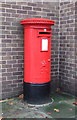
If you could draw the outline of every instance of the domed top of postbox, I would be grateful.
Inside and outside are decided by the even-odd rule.
[[[44,24],[53,25],[54,23],[54,21],[49,19],[39,18],[31,18],[29,19],[21,20],[20,23],[24,25],[27,24]]]

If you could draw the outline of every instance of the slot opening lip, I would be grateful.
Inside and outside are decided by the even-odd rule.
[[[51,31],[39,31],[38,33],[38,37],[41,37],[43,36],[46,37],[44,36],[49,37],[51,36]],[[40,35],[40,33],[41,33],[41,34]]]
[[[39,32],[39,34],[50,34],[52,33],[48,32],[44,31],[46,32],[42,31],[44,32]]]
[[[41,33],[48,34],[46,33],[51,34],[51,30],[43,31],[45,30],[39,30],[38,33],[39,33],[43,34]]]
[[[39,30],[38,33],[38,35],[36,36],[41,37],[51,37],[52,33],[52,32],[48,30],[48,31]]]

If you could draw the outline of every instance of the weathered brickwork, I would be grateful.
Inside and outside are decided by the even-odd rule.
[[[77,2],[75,2],[75,93],[77,97]]]
[[[46,18],[51,19],[55,21],[55,24],[52,29],[53,33],[52,42],[52,56],[51,61],[52,59],[52,66],[51,64],[52,70],[51,69],[52,89],[54,85],[54,89],[56,87],[58,82],[57,82],[59,78],[59,56],[58,54],[59,50],[58,43],[59,45],[58,39],[59,39],[58,35],[59,29],[59,4],[57,3],[50,3],[42,2],[44,3],[38,2],[39,3],[33,2],[35,3],[27,2],[2,2],[4,3],[0,3],[0,8],[2,13],[0,16],[2,19],[2,23],[0,26],[0,31],[2,31],[2,35],[0,36],[2,39],[1,43],[2,45],[2,52],[0,53],[2,56],[2,61],[0,61],[2,65],[0,66],[1,70],[2,78],[2,99],[11,97],[16,96],[22,93],[23,89],[23,57],[24,53],[23,48],[23,27],[24,26],[20,25],[20,20],[25,19],[38,17],[39,18]]]
[[[73,2],[69,3],[71,2],[61,2],[60,5],[60,43],[59,58],[60,58],[59,61],[59,83],[61,90],[68,93],[75,94],[75,84],[77,80],[76,79],[76,58],[77,60],[76,55],[76,49],[75,47],[76,43],[75,34],[76,36],[75,31],[75,13],[76,15],[75,10],[75,3]]]

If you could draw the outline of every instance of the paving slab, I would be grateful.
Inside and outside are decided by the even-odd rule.
[[[9,99],[6,101],[2,102],[2,104],[0,102],[0,106],[2,105],[2,117],[5,118],[16,118],[16,120],[19,118],[23,119],[24,118],[53,118],[53,120],[55,120],[57,118],[76,118],[76,116],[77,106],[73,104],[75,102],[76,98],[76,97],[63,93],[52,93],[51,96],[51,103],[48,105],[36,106],[38,105],[34,106],[29,106],[26,102],[25,103],[23,99],[21,99],[18,97],[10,99]]]

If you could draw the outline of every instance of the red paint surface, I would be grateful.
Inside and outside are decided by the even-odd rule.
[[[22,19],[21,24],[24,24],[24,82],[31,83],[45,83],[50,81],[50,60],[51,50],[50,43],[51,45],[50,41],[51,43],[51,25],[55,23],[54,22],[49,20],[48,25],[47,22],[45,23],[45,20],[47,21],[47,19],[42,19],[41,18],[39,19],[35,19],[38,22],[33,21],[34,19],[32,19],[24,20],[24,23]],[[41,51],[42,43],[42,39],[48,39],[48,51]],[[49,34],[39,34],[39,32],[46,32],[48,31]],[[46,29],[46,31],[43,30]]]

